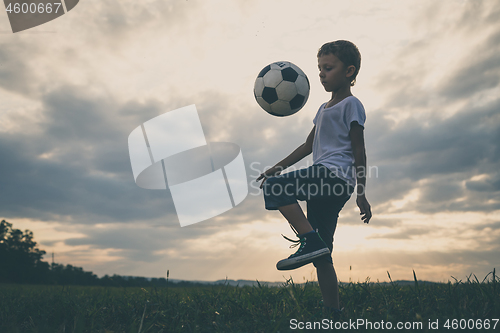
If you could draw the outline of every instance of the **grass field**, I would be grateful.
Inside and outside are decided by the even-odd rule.
[[[137,288],[17,285],[0,285],[0,332],[224,332],[287,332],[316,327],[316,331],[329,331],[325,328],[335,328],[335,321],[331,314],[323,312],[319,288],[315,283],[297,284],[287,280],[282,287],[269,287],[260,285],[255,287],[234,287],[226,285],[185,288],[170,287],[160,288]],[[344,325],[344,331],[356,332],[373,331],[388,331],[389,322],[394,332],[472,332],[480,326],[482,331],[499,332],[500,326],[494,319],[500,319],[500,279],[492,272],[483,281],[472,275],[465,280],[446,284],[431,284],[414,281],[411,285],[401,285],[397,283],[381,284],[367,282],[343,284],[340,291],[344,310],[336,325]],[[396,327],[399,322],[403,325],[401,330]],[[353,323],[361,323],[354,329]],[[429,325],[437,328],[430,330]]]

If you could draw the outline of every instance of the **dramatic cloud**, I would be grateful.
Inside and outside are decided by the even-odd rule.
[[[17,41],[15,43],[9,44],[0,41],[0,87],[6,90],[23,94],[29,95],[33,93],[35,89],[34,83],[36,82],[38,78],[34,67],[35,63],[26,60],[28,59],[28,55],[36,53],[40,51],[36,46]]]

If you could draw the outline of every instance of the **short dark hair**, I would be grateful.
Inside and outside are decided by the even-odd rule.
[[[317,55],[318,59],[321,56],[331,54],[335,55],[340,60],[344,63],[346,67],[353,65],[356,69],[351,79],[351,86],[354,86],[356,81],[356,77],[359,71],[361,62],[361,56],[359,51],[355,44],[349,41],[343,40],[338,40],[333,42],[325,43],[319,50]]]

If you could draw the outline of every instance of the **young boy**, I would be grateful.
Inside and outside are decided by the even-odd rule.
[[[320,80],[326,91],[331,93],[331,99],[320,107],[313,121],[314,125],[305,142],[284,159],[260,175],[255,181],[263,180],[260,187],[264,187],[265,208],[269,210],[279,210],[288,221],[299,237],[300,246],[297,252],[277,263],[277,270],[286,270],[295,269],[312,262],[317,270],[317,275],[325,307],[335,312],[339,311],[338,283],[332,260],[333,238],[339,213],[356,188],[357,204],[360,210],[361,220],[368,224],[372,216],[370,206],[365,195],[366,175],[366,159],[363,133],[366,116],[363,106],[359,100],[351,94],[351,88],[354,84],[360,68],[361,56],[356,46],[348,41],[339,40],[323,45],[317,53]],[[307,168],[280,175],[281,171],[313,152],[313,165]],[[307,219],[297,201],[304,199],[307,203]]]

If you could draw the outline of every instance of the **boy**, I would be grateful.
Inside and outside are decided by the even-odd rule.
[[[354,85],[360,66],[361,56],[356,46],[352,42],[341,40],[324,44],[317,53],[320,80],[326,91],[331,93],[331,99],[320,107],[313,121],[314,126],[305,142],[284,159],[260,175],[255,181],[263,180],[260,187],[264,187],[265,208],[269,210],[279,210],[288,221],[299,237],[300,246],[297,252],[277,263],[277,270],[295,269],[312,262],[315,266],[325,308],[340,312],[339,307],[338,284],[331,255],[333,247],[333,236],[336,226],[339,212],[350,197],[356,187],[357,202],[362,220],[368,224],[372,216],[370,206],[365,195],[366,175],[366,159],[363,134],[364,124],[366,117],[363,106],[359,100],[351,94],[350,88]],[[280,175],[281,171],[313,152],[313,163],[311,167]],[[296,200],[307,200],[307,219]]]

